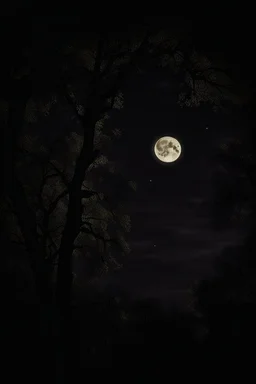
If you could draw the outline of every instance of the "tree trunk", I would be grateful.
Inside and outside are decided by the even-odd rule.
[[[68,209],[65,226],[63,232],[59,253],[57,276],[56,299],[57,308],[59,315],[59,325],[58,344],[61,349],[57,350],[57,380],[63,381],[70,377],[72,356],[73,353],[71,348],[72,342],[70,338],[71,334],[71,319],[72,287],[73,280],[72,259],[72,255],[74,247],[74,242],[80,231],[82,207],[81,198],[81,190],[86,171],[94,160],[94,133],[99,111],[99,104],[98,87],[100,79],[100,68],[103,51],[103,42],[104,38],[102,34],[99,36],[98,51],[96,57],[92,80],[90,84],[90,94],[88,98],[88,105],[84,117],[80,119],[84,129],[83,145],[76,162],[73,178],[69,190],[69,198]],[[65,85],[63,91],[65,92],[68,103],[73,104],[65,90]]]
[[[56,301],[59,320],[56,325],[58,328],[57,364],[57,380],[67,380],[72,371],[72,356],[74,352],[71,350],[72,341],[71,337],[72,287],[73,280],[72,255],[74,247],[74,242],[80,231],[82,202],[81,204],[81,189],[86,170],[93,161],[93,144],[94,124],[91,124],[91,128],[87,132],[80,155],[77,160],[73,179],[71,185],[69,195],[69,200],[67,216],[59,252],[59,256],[57,276],[56,297]]]

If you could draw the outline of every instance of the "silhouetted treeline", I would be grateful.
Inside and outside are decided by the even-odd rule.
[[[67,363],[74,374],[83,377],[83,370],[90,368],[114,368],[145,369],[163,367],[175,368],[177,364],[203,363],[210,365],[244,357],[254,345],[256,338],[255,326],[256,314],[256,296],[251,285],[255,280],[252,258],[251,245],[245,245],[235,250],[230,249],[225,252],[213,279],[201,283],[196,292],[197,305],[194,312],[182,312],[176,309],[165,310],[149,300],[135,302],[121,294],[113,297],[96,292],[81,294],[72,307],[72,316],[67,340],[70,344],[71,357]],[[19,279],[14,271],[2,274],[1,284],[5,291],[6,300],[1,307],[1,346],[9,365],[32,366],[42,370],[45,353],[49,357],[51,350],[51,345],[42,329],[40,334],[35,326],[39,318],[38,307],[33,304],[29,287],[29,279],[25,279],[26,274],[19,271]],[[47,364],[40,376],[49,373],[52,368]],[[22,299],[20,299],[22,290],[20,286],[24,286]]]
[[[87,27],[83,19],[66,34],[57,19],[25,18],[26,12],[19,22],[6,20],[2,27],[2,44],[3,58],[1,76],[1,124],[4,129],[2,144],[4,156],[4,190],[1,205],[1,213],[8,207],[10,213],[1,216],[1,228],[11,236],[13,228],[18,225],[24,241],[16,248],[6,239],[1,239],[1,261],[0,265],[1,289],[1,343],[3,359],[10,365],[10,370],[16,370],[18,364],[33,375],[35,381],[43,377],[53,379],[55,364],[63,382],[67,367],[72,374],[86,368],[155,367],[204,358],[210,362],[213,349],[218,348],[224,352],[223,357],[227,352],[240,351],[238,346],[254,339],[254,300],[236,299],[246,286],[247,297],[255,295],[253,289],[244,283],[250,277],[254,282],[253,267],[243,268],[246,278],[240,281],[239,272],[245,262],[239,262],[234,274],[231,264],[226,268],[233,273],[225,273],[202,285],[197,289],[198,303],[195,313],[181,313],[173,309],[168,312],[148,302],[131,303],[127,300],[95,296],[88,298],[85,294],[71,306],[73,282],[72,260],[75,241],[80,233],[99,236],[81,214],[83,207],[82,200],[89,199],[95,192],[82,189],[85,174],[98,156],[98,152],[94,147],[95,126],[114,109],[120,109],[124,84],[141,67],[146,70],[157,63],[163,68],[173,68],[173,81],[184,88],[179,97],[179,105],[199,106],[207,100],[216,107],[227,99],[219,91],[220,85],[210,63],[198,55],[191,54],[190,35],[184,41],[180,26],[174,36],[168,27],[162,38],[158,33],[158,23],[137,29],[126,35],[124,40],[118,42],[119,32],[114,36],[110,35],[96,24],[97,33],[84,39]],[[62,110],[69,110],[79,122],[83,134],[82,147],[75,162],[74,177],[67,183],[64,178],[65,192],[68,196],[68,209],[60,244],[52,254],[58,257],[57,290],[52,281],[52,266],[45,252],[44,241],[49,234],[49,215],[56,208],[33,210],[28,200],[29,190],[19,170],[20,157],[25,160],[20,143],[24,126],[35,118],[33,103],[38,104],[40,120],[47,119],[51,105],[55,105],[57,99]],[[63,180],[63,173],[55,166],[56,175]],[[16,224],[7,228],[14,213]],[[232,300],[226,286],[240,289],[233,289]],[[53,298],[57,300],[59,312],[52,304]],[[38,212],[42,218],[43,230],[38,220]],[[249,250],[246,246],[242,251],[249,255]],[[79,73],[83,66],[85,76]],[[40,187],[39,198],[43,195]],[[26,246],[27,254],[21,247]],[[78,85],[82,84],[83,93]],[[221,270],[226,270],[221,263]]]

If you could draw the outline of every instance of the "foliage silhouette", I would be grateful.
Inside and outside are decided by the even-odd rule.
[[[207,342],[212,349],[221,346],[219,357],[223,362],[228,354],[232,358],[239,359],[246,358],[249,345],[253,346],[256,339],[255,325],[256,303],[256,284],[255,231],[255,158],[253,150],[253,142],[247,143],[240,140],[232,140],[222,146],[219,158],[225,178],[229,180],[228,185],[224,182],[220,183],[221,188],[217,204],[224,211],[224,215],[217,212],[215,220],[218,229],[224,226],[233,219],[246,221],[248,232],[242,244],[226,248],[216,262],[214,275],[211,279],[200,282],[195,290],[195,308],[200,313],[208,331]]]
[[[16,19],[6,25],[6,32],[19,31],[15,38],[3,43],[3,69],[1,73],[1,118],[4,129],[4,189],[1,220],[8,221],[8,226],[2,225],[7,231],[15,223],[17,229],[15,236],[21,238],[27,250],[31,269],[33,273],[38,301],[44,308],[42,317],[45,324],[53,297],[59,312],[54,320],[54,326],[47,324],[45,332],[57,334],[60,375],[64,380],[65,362],[71,360],[68,331],[71,325],[71,305],[73,281],[73,252],[84,245],[89,253],[93,244],[85,244],[81,238],[102,240],[107,231],[102,213],[109,213],[104,206],[96,208],[97,194],[88,197],[88,192],[101,192],[95,186],[99,179],[91,181],[89,174],[96,165],[110,165],[102,155],[102,144],[111,134],[119,136],[119,132],[109,132],[109,124],[104,124],[106,119],[123,106],[125,84],[136,74],[156,67],[169,69],[179,105],[197,107],[208,102],[217,110],[229,101],[238,102],[233,92],[235,88],[226,70],[218,67],[195,49],[188,36],[182,36],[168,27],[160,28],[158,24],[134,25],[125,32],[109,32],[103,25],[93,32],[88,32],[82,19],[69,26],[68,32],[63,32],[58,18],[27,18],[26,22],[29,27],[20,29],[20,22]],[[79,127],[79,138],[73,134],[73,139],[78,139],[73,162],[68,163],[65,170],[64,159],[56,161],[48,153],[43,158],[39,180],[33,180],[36,185],[25,183],[23,169],[28,157],[37,153],[39,160],[44,149],[40,143],[33,142],[31,151],[26,148],[29,137],[25,138],[25,150],[24,154],[24,130],[25,121],[32,124],[37,121],[49,121],[55,111],[61,114],[68,110]],[[100,214],[100,220],[88,219],[88,212],[91,208],[95,214]],[[52,280],[52,265],[56,260],[57,254],[56,278]],[[129,221],[122,213],[121,221],[126,227]],[[57,224],[56,212],[64,216]],[[55,229],[54,237],[48,233]],[[104,239],[108,241],[113,237],[109,235]],[[56,287],[51,283],[56,280]]]
[[[4,113],[9,113],[7,125],[7,142],[12,134],[15,144],[20,138],[24,115],[31,122],[41,117],[49,115],[57,102],[65,108],[69,105],[81,127],[82,141],[80,152],[75,161],[75,168],[68,192],[69,198],[67,215],[59,251],[59,260],[57,285],[59,285],[59,300],[68,301],[72,282],[71,259],[75,239],[79,233],[80,223],[81,200],[77,198],[80,194],[85,172],[97,158],[96,143],[97,124],[104,120],[113,109],[120,109],[123,104],[123,95],[121,91],[126,81],[135,73],[142,71],[149,66],[157,66],[170,68],[170,73],[174,74],[173,81],[182,86],[178,90],[180,105],[195,106],[208,102],[217,107],[230,98],[230,90],[234,89],[226,70],[217,67],[201,54],[197,53],[188,38],[179,40],[179,36],[168,28],[164,30],[151,24],[147,26],[133,26],[125,33],[87,32],[81,25],[65,34],[52,33],[55,27],[61,27],[57,20],[40,18],[36,24],[32,21],[31,28],[36,32],[28,39],[19,41],[20,45],[6,70],[4,89],[9,90],[10,99],[3,97]],[[9,143],[7,153],[15,153],[15,148],[11,148],[14,144]],[[38,243],[32,246],[39,252]],[[11,164],[11,159],[6,160],[6,164]],[[7,170],[6,178],[12,173]],[[32,241],[27,233],[27,241]],[[10,184],[6,179],[6,185]],[[16,180],[16,175],[12,182]]]

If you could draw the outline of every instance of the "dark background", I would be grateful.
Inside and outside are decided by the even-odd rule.
[[[181,108],[176,104],[177,94],[167,70],[148,69],[141,75],[135,76],[124,86],[125,104],[124,109],[112,116],[108,124],[124,131],[121,139],[113,144],[110,154],[127,178],[137,181],[138,191],[132,196],[124,196],[125,202],[128,206],[132,221],[132,231],[129,237],[132,253],[124,261],[124,268],[117,272],[111,273],[99,283],[102,290],[124,291],[136,298],[156,298],[165,305],[179,304],[186,307],[190,299],[190,293],[195,281],[204,277],[211,273],[213,260],[228,245],[235,244],[242,241],[245,229],[240,224],[226,228],[220,232],[216,232],[213,227],[214,174],[216,167],[215,155],[220,144],[229,138],[250,139],[255,118],[251,106],[242,107],[238,105],[227,113],[214,113],[209,107],[191,108]],[[244,86],[244,97],[253,99],[255,91],[255,76],[252,43],[253,44],[252,24],[250,20],[234,14],[232,18],[221,15],[210,17],[206,15],[189,16],[132,16],[129,12],[121,17],[111,16],[107,19],[100,15],[98,21],[110,30],[125,30],[131,24],[150,24],[156,26],[173,25],[185,34],[189,31],[191,44],[210,57],[219,58],[226,68],[231,68]],[[65,9],[60,13],[56,10],[46,16],[44,11],[35,11],[28,2],[27,6],[8,6],[2,11],[10,21],[10,34],[16,16],[17,32],[22,24],[22,30],[17,35],[17,39],[32,38],[29,19],[44,41],[44,31],[50,30],[60,36],[69,25],[73,27],[84,17],[75,13],[69,16]],[[152,149],[155,139],[163,135],[175,136],[181,143],[183,151],[180,160],[167,167],[155,160]],[[69,123],[68,113],[47,122],[47,127],[42,123],[36,127],[43,141],[50,142],[60,135],[74,129]],[[87,23],[90,30],[95,28],[93,16]],[[117,198],[124,195],[116,187]],[[9,45],[7,35],[5,44]]]
[[[194,326],[195,318],[178,316],[172,307],[186,313],[194,311],[195,284],[212,276],[216,260],[228,247],[233,246],[235,255],[249,234],[247,221],[228,222],[217,230],[215,222],[221,222],[223,218],[214,211],[216,184],[215,176],[218,163],[216,156],[219,146],[230,138],[238,138],[247,142],[253,141],[255,123],[254,106],[255,80],[252,24],[248,19],[205,16],[191,17],[167,17],[137,16],[126,21],[112,16],[106,22],[123,28],[134,21],[143,23],[149,20],[155,24],[174,22],[186,31],[191,29],[191,39],[197,48],[208,54],[217,57],[239,77],[243,86],[243,96],[251,100],[247,106],[236,105],[227,113],[214,113],[209,107],[195,108],[180,108],[176,103],[176,94],[166,71],[149,69],[142,75],[131,78],[124,88],[125,102],[124,109],[112,116],[108,123],[112,127],[121,129],[123,134],[119,141],[114,142],[109,157],[116,161],[124,176],[137,182],[137,192],[133,194],[120,190],[114,181],[111,187],[116,199],[124,200],[132,220],[132,230],[128,237],[132,252],[123,261],[123,268],[101,278],[95,286],[94,300],[82,299],[82,306],[75,310],[74,321],[74,364],[92,368],[112,368],[115,364],[147,367],[148,361],[152,363],[169,363],[172,357],[183,359],[184,348],[189,357],[201,343],[195,344],[190,332],[190,326],[197,336],[203,336],[206,328],[210,336],[201,349],[201,354],[207,353],[210,361],[210,351],[215,347],[236,343],[238,333],[242,335],[255,311],[247,308],[229,310],[229,304],[223,309],[223,303],[214,297],[213,304],[215,312],[207,306],[212,297],[206,297],[207,313],[205,323]],[[180,141],[183,151],[180,160],[167,166],[156,161],[152,149],[155,140],[162,135],[174,136]],[[18,342],[17,361],[23,352],[34,318],[23,316],[23,311],[18,308],[6,319],[12,318],[13,324],[17,324],[17,319],[21,319],[15,331],[15,337],[23,342]],[[36,126],[41,139],[52,142],[63,130],[67,133],[75,128],[68,125],[68,113],[58,119],[50,121],[47,126]],[[19,22],[24,21],[24,35],[31,33],[26,25],[27,10],[19,10]],[[243,332],[237,331],[234,322],[238,318],[243,327]],[[131,319],[126,329],[125,321],[120,324],[120,313],[123,320]],[[75,18],[66,17],[65,22],[75,23]],[[255,329],[252,325],[249,337],[242,340],[248,341]],[[174,345],[170,355],[164,351]],[[7,343],[9,349],[11,362],[12,346]],[[15,293],[17,276],[12,288]],[[230,281],[227,277],[225,284],[230,287]],[[88,28],[95,22],[91,19]],[[213,341],[217,334],[218,343]],[[237,286],[236,279],[232,283]],[[246,314],[242,322],[242,314]],[[5,326],[8,330],[8,321]]]
[[[107,277],[103,289],[109,288],[114,291],[118,288],[129,292],[133,298],[155,298],[165,305],[187,306],[191,299],[191,290],[195,281],[211,275],[214,259],[228,246],[242,242],[245,231],[244,224],[230,225],[220,232],[216,232],[213,223],[215,213],[213,207],[215,186],[214,175],[217,167],[216,154],[219,146],[229,138],[251,139],[254,116],[245,108],[238,106],[228,113],[215,113],[208,107],[196,109],[180,108],[175,102],[175,97],[167,73],[152,71],[129,82],[125,91],[125,106],[118,116],[112,120],[111,124],[125,130],[120,142],[113,148],[115,158],[120,162],[127,177],[135,179],[138,184],[138,190],[133,200],[128,202],[131,210],[132,224],[131,242],[132,253],[124,262],[124,268],[118,272]],[[250,48],[252,36],[249,24],[242,30],[236,28],[237,23],[236,19],[230,21],[218,19],[218,23],[204,19],[189,21],[192,25],[194,43],[205,52],[220,56],[227,66],[239,69],[239,73],[244,82],[253,85],[254,77],[252,52]],[[161,165],[154,157],[152,150],[154,141],[159,137],[166,135],[174,136],[180,141],[183,149],[182,158],[169,166]]]

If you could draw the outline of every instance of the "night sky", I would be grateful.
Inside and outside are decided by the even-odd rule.
[[[162,69],[150,69],[129,79],[123,88],[124,98],[124,108],[111,116],[107,124],[112,128],[122,129],[121,139],[115,141],[111,147],[109,157],[117,163],[120,170],[127,180],[134,180],[137,184],[137,191],[124,199],[132,221],[132,231],[127,236],[132,252],[122,260],[123,268],[109,273],[98,281],[98,288],[113,295],[124,293],[133,299],[153,299],[165,306],[177,305],[187,309],[192,299],[192,288],[196,282],[212,273],[214,261],[221,253],[225,247],[242,242],[245,230],[240,225],[220,231],[215,231],[212,224],[213,218],[214,185],[213,176],[217,166],[215,157],[219,146],[229,138],[245,138],[247,125],[246,114],[241,112],[239,107],[230,113],[214,113],[210,107],[182,108],[177,105],[177,92],[167,70]],[[242,80],[246,85],[251,79],[249,75],[252,64],[250,61],[251,53],[248,49],[250,41],[247,29],[239,32],[235,28],[235,21],[230,21],[228,29],[224,20],[219,20],[218,30],[208,21],[192,22],[193,37],[196,44],[202,51],[214,56],[224,58],[224,63],[235,68],[240,67]],[[183,151],[178,161],[167,165],[156,161],[152,149],[156,139],[164,135],[173,136],[180,141]],[[48,124],[49,130],[45,131],[44,124],[38,128],[42,138],[51,141],[64,133],[75,129],[70,124],[70,111],[66,110],[60,121],[58,115],[52,117]],[[237,56],[236,44],[243,41]],[[191,26],[191,20],[182,20],[186,23]],[[114,193],[118,196],[118,186]]]
[[[33,5],[15,11],[8,5],[7,10],[14,18],[2,18],[2,59],[0,112],[5,187],[1,198],[1,242],[3,255],[0,270],[2,289],[1,310],[3,355],[13,369],[18,364],[35,378],[37,374],[61,382],[89,375],[84,368],[142,368],[144,378],[152,367],[176,367],[176,361],[186,367],[189,363],[202,370],[209,363],[209,370],[219,368],[218,362],[234,361],[256,344],[255,320],[255,230],[251,228],[256,223],[254,138],[256,87],[253,22],[240,16],[215,16],[207,9],[209,15],[188,17],[125,15],[125,6],[118,16],[117,10],[108,17],[101,7],[95,12],[71,15],[72,5],[68,4],[67,14],[39,15]],[[182,152],[178,160],[167,164],[157,160],[152,149],[161,136],[172,136],[181,143]],[[201,103],[199,107],[180,107],[178,97],[188,89],[193,103],[206,99],[215,103],[215,90],[224,89],[224,97],[217,100],[225,108],[214,111],[213,105]],[[171,40],[160,42],[159,29],[171,35]],[[241,204],[241,220],[237,220],[232,209]],[[220,156],[221,146],[234,140],[236,153],[227,145]],[[170,54],[169,66],[164,66],[162,52]],[[231,74],[231,86],[223,73],[218,72],[219,67]],[[122,234],[132,251],[124,256],[126,250]],[[127,230],[127,217],[131,217],[131,232]],[[119,89],[123,94],[124,106],[117,105],[121,100]],[[131,180],[137,184],[136,192],[131,189]],[[44,359],[39,358],[46,349]]]
[[[176,95],[166,73],[162,70],[145,73],[129,81],[125,90],[125,108],[110,122],[116,127],[123,129],[124,133],[119,143],[114,146],[113,156],[121,166],[127,178],[134,179],[138,185],[137,193],[127,201],[132,219],[132,230],[129,236],[132,252],[124,261],[124,267],[120,270],[110,274],[100,282],[101,288],[116,294],[120,289],[134,299],[148,298],[155,299],[165,306],[176,306],[188,309],[192,299],[191,290],[195,282],[207,277],[212,273],[215,260],[226,247],[242,242],[245,230],[240,224],[221,231],[213,230],[213,215],[214,187],[213,176],[217,166],[215,157],[219,146],[229,138],[246,138],[248,122],[245,113],[241,112],[239,107],[230,114],[215,113],[209,108],[192,109],[179,107],[176,103]],[[250,43],[249,30],[236,31],[232,22],[227,29],[225,23],[220,21],[218,30],[208,28],[204,37],[200,33],[200,28],[204,27],[203,23],[193,28],[196,41],[207,51],[219,54],[235,67],[240,66],[242,79],[247,83],[249,75],[245,68],[251,68],[249,47]],[[156,139],[166,134],[175,137],[182,143],[183,155],[178,161],[166,166],[156,161],[152,151],[152,147]],[[235,44],[242,40],[244,44],[238,56]]]
[[[165,305],[176,304],[186,307],[191,299],[191,288],[196,281],[207,276],[211,273],[214,260],[226,246],[235,244],[243,240],[243,228],[238,226],[217,232],[213,229],[212,220],[213,215],[212,204],[214,197],[213,175],[217,165],[214,157],[220,144],[229,138],[245,136],[247,121],[238,106],[236,111],[228,114],[214,113],[209,107],[189,108],[182,108],[177,105],[177,92],[167,70],[161,69],[148,69],[144,73],[130,78],[124,87],[124,109],[112,115],[107,124],[114,128],[122,129],[122,138],[112,144],[110,159],[116,161],[122,173],[127,179],[136,181],[138,188],[133,195],[129,194],[125,201],[132,220],[132,229],[128,237],[132,251],[123,261],[123,268],[109,274],[100,280],[99,287],[105,291],[115,292],[124,291],[133,298],[155,298]],[[224,63],[240,69],[242,82],[246,85],[250,82],[253,64],[249,47],[251,43],[250,30],[250,23],[241,31],[236,28],[236,20],[231,19],[227,25],[225,18],[218,20],[218,26],[207,19],[183,19],[182,23],[192,30],[192,40],[196,46],[209,56],[220,57]],[[156,161],[152,151],[155,140],[164,135],[174,136],[180,141],[183,151],[178,161],[168,165]],[[43,122],[38,124],[37,129],[43,142],[52,141],[59,136],[74,130],[74,126],[70,123],[70,112],[67,108],[60,117],[53,115],[47,122],[47,130]]]
[[[129,236],[132,252],[124,261],[124,268],[113,274],[109,273],[104,282],[111,291],[123,290],[134,298],[153,298],[159,300],[164,305],[187,305],[191,299],[190,290],[194,281],[205,277],[211,272],[213,259],[227,246],[237,244],[242,238],[241,228],[228,229],[221,232],[214,231],[212,224],[212,208],[213,192],[212,177],[216,164],[214,157],[218,147],[224,139],[242,135],[233,117],[217,115],[209,109],[183,109],[171,101],[173,97],[170,84],[166,83],[164,75],[150,73],[136,81],[136,87],[132,81],[126,92],[125,107],[111,123],[116,127],[124,128],[124,133],[112,156],[121,164],[121,168],[127,178],[134,179],[138,185],[137,191],[127,203],[132,220],[132,230]],[[157,137],[166,134],[179,139],[183,149],[183,155],[176,162],[166,165],[157,161],[152,152],[152,147]]]

